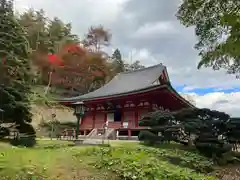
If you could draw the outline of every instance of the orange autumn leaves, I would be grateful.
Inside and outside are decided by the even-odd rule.
[[[77,44],[69,44],[63,47],[57,54],[38,54],[38,58],[35,58],[35,62],[40,70],[42,74],[42,76],[46,83],[48,82],[52,85],[64,87],[66,89],[75,89],[83,91],[88,91],[92,83],[97,80],[104,81],[107,76],[109,72],[109,68],[108,64],[106,60],[101,53],[93,52],[89,51]],[[49,82],[49,78],[51,74],[51,82]]]

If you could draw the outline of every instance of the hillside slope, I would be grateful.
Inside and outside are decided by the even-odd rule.
[[[74,111],[73,109],[53,102],[51,97],[56,97],[56,94],[53,94],[49,92],[47,96],[44,95],[44,86],[33,86],[32,90],[32,94],[30,98],[31,100],[31,113],[33,114],[32,119],[32,124],[37,131],[37,134],[46,135],[46,129],[45,129],[39,125],[45,123],[50,123],[52,120],[52,114],[56,114],[56,116],[55,120],[59,121],[61,123],[72,122],[76,122],[76,117],[73,115]]]
[[[31,111],[33,114],[32,123],[35,127],[39,125],[42,122],[50,122],[52,119],[52,115],[53,113],[56,114],[56,120],[58,120],[60,122],[72,122],[76,121],[76,117],[73,114],[73,109],[66,107],[58,105],[49,106],[41,104],[32,104],[32,108]]]

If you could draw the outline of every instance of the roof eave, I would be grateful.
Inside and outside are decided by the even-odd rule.
[[[72,101],[70,100],[66,100],[58,101],[61,103],[73,103],[83,101],[81,102],[86,102],[93,101],[101,99],[101,100],[113,98],[118,98],[123,96],[132,95],[137,93],[141,93],[146,91],[147,92],[153,90],[153,89],[162,88],[166,87],[166,85],[154,85],[149,87],[136,90],[123,93],[115,94],[107,96],[102,96],[91,98],[76,99],[72,99]]]
[[[192,104],[187,100],[180,95],[172,86],[170,83],[167,87],[169,91],[171,91],[178,96],[176,97],[178,98],[183,102],[189,106],[189,107],[193,109],[197,109],[197,107]]]

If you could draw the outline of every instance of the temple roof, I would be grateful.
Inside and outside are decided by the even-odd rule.
[[[150,88],[155,86],[159,86],[159,84],[157,85],[153,83],[159,78],[159,77],[166,68],[166,67],[161,64],[160,64],[146,68],[128,72],[123,72],[116,75],[110,82],[106,84],[102,87],[90,93],[75,97],[62,99],[61,101],[72,101],[70,102],[76,101],[80,101],[91,100],[99,98],[103,98],[111,96],[116,96],[120,95],[134,92]]]

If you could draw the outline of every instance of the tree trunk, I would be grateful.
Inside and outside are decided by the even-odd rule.
[[[45,90],[45,93],[44,93],[46,96],[49,90],[49,88],[51,84],[52,78],[52,72],[53,74],[52,70],[49,74],[48,84]]]

